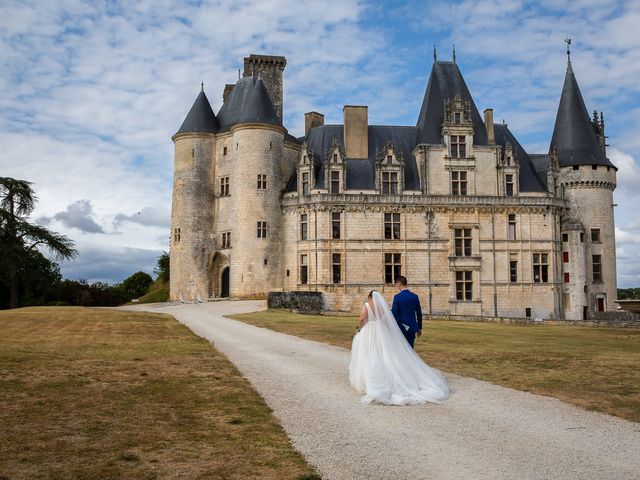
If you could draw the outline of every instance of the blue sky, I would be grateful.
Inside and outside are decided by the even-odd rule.
[[[441,59],[451,59],[452,44],[456,45],[457,59],[479,110],[492,107],[497,122],[504,120],[530,153],[547,152],[566,66],[564,37],[573,38],[572,63],[589,110],[604,111],[610,146],[609,157],[619,168],[616,202],[619,286],[640,286],[640,217],[634,207],[640,199],[640,24],[640,2],[603,1],[373,1],[343,0],[334,2],[285,0],[90,2],[75,0],[53,2],[4,0],[0,6],[0,175],[33,180],[40,200],[34,219],[75,239],[81,254],[77,260],[61,265],[66,277],[115,282],[140,269],[151,272],[157,255],[168,248],[173,144],[170,138],[180,125],[203,81],[215,112],[220,108],[223,85],[235,81],[244,56],[250,53],[286,55],[288,63],[285,73],[285,125],[295,136],[302,133],[304,112],[314,110],[325,114],[327,122],[340,123],[343,104],[368,104],[371,124],[415,124],[433,58],[434,43]]]

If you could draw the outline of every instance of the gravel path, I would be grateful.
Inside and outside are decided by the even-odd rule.
[[[447,374],[452,397],[442,405],[428,405],[416,407],[394,407],[359,404],[359,395],[350,388],[347,376],[349,354],[347,350],[283,334],[224,318],[225,314],[264,310],[264,301],[241,301],[163,307],[137,306],[132,308],[172,314],[197,334],[208,339],[236,365],[271,407],[297,448],[325,479],[563,479],[640,479],[640,424],[597,413],[587,412],[554,399],[516,391],[473,379]]]

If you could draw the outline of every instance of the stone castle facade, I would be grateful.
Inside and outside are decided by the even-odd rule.
[[[175,148],[171,243],[171,299],[265,297],[269,291],[322,291],[326,310],[354,311],[372,288],[391,298],[396,275],[407,276],[411,289],[421,296],[425,313],[439,315],[548,318],[582,320],[594,312],[615,310],[616,272],[613,202],[617,168],[607,159],[603,116],[589,116],[569,61],[548,155],[529,155],[504,123],[495,125],[491,108],[479,114],[456,62],[434,61],[416,126],[369,126],[367,106],[345,106],[343,125],[326,125],[322,114],[311,112],[305,115],[305,137],[293,138],[282,125],[284,57],[251,55],[244,60],[244,77],[224,88],[224,102],[216,116],[202,90],[174,138]]]

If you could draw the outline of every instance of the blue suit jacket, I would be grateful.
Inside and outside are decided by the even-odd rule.
[[[419,298],[416,294],[405,289],[394,296],[392,306],[392,312],[398,324],[403,332],[405,331],[416,332],[422,330],[422,312]],[[410,328],[408,330],[402,325],[405,325]]]

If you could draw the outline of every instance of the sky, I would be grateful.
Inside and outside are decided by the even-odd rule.
[[[609,147],[608,156],[619,169],[615,202],[619,287],[640,286],[640,216],[635,209],[640,196],[640,1],[589,0],[489,1],[262,0],[202,1],[24,1],[2,0],[0,10],[0,175],[31,180],[40,201],[31,219],[75,240],[80,256],[60,266],[66,278],[119,282],[139,269],[151,273],[157,258],[169,245],[173,153],[172,134],[176,132],[203,84],[215,112],[220,108],[224,84],[236,82],[243,57],[251,53],[286,55],[284,114],[286,127],[295,137],[303,134],[305,111],[323,112],[327,123],[341,123],[343,104],[368,104],[371,124],[415,125],[436,48],[439,59],[450,60],[454,43],[458,62],[478,109],[493,108],[496,121],[505,121],[529,153],[547,153],[566,68],[565,37],[572,38],[572,64],[588,108],[604,112]]]

